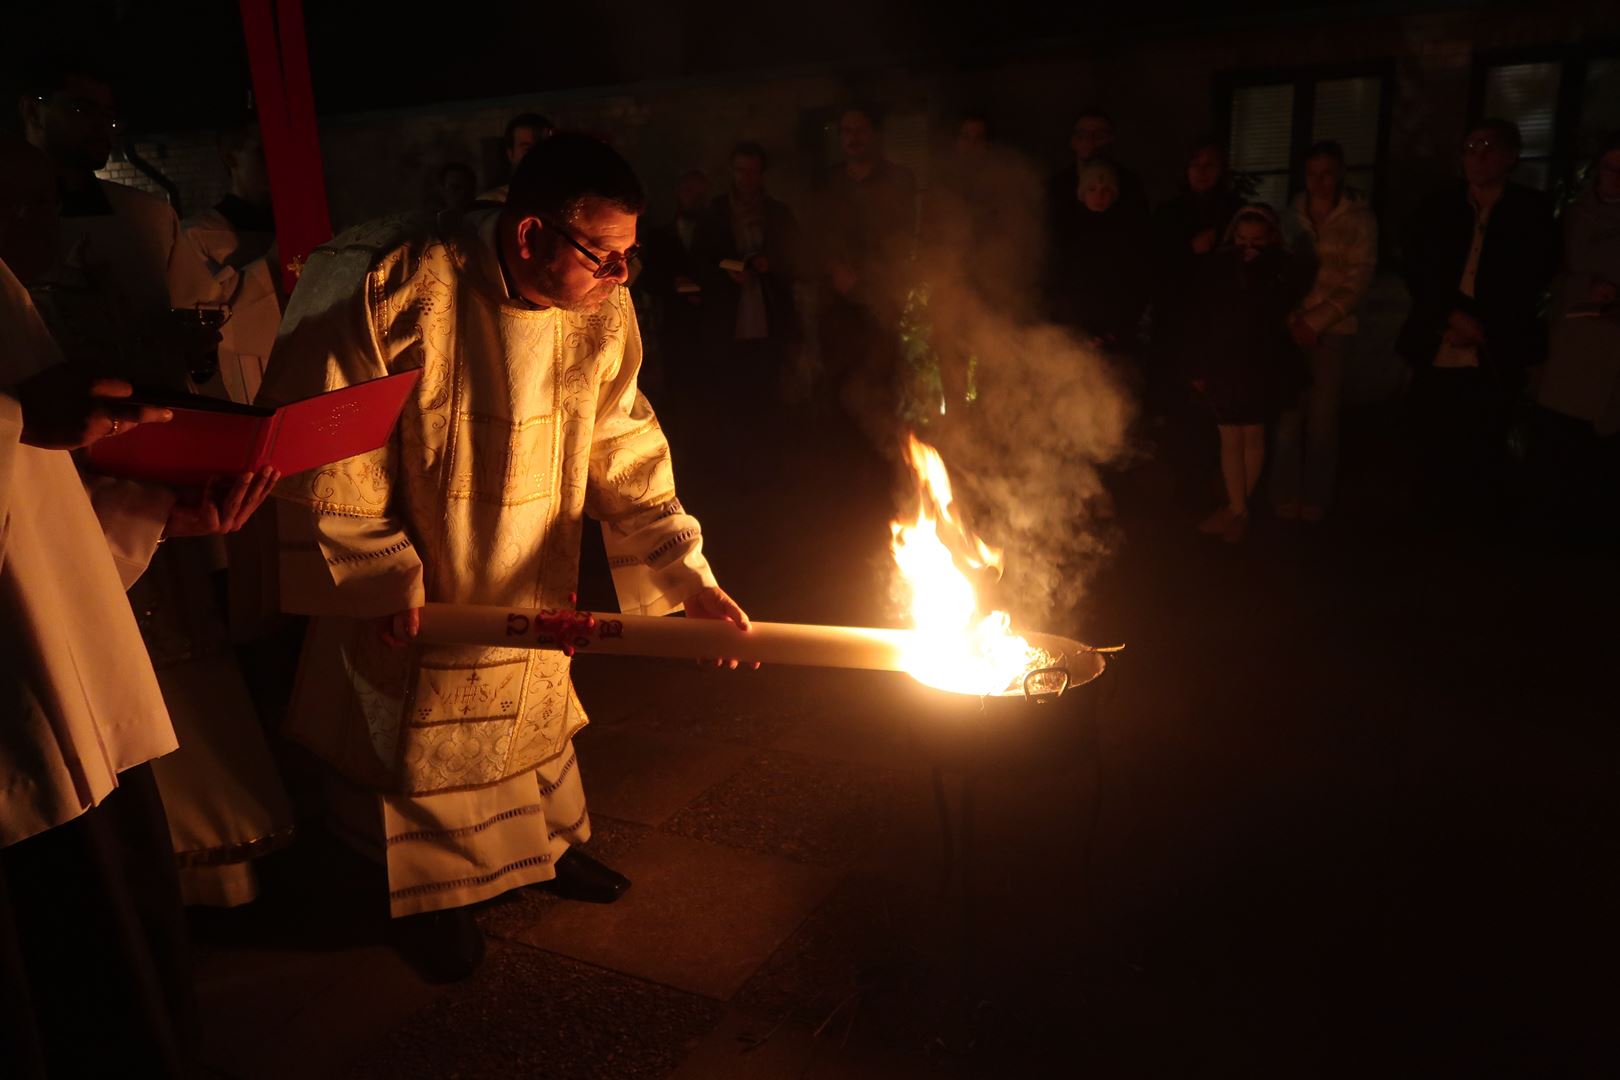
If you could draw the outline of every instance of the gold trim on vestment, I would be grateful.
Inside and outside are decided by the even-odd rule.
[[[552,855],[547,853],[521,859],[507,865],[489,874],[457,879],[451,881],[426,883],[390,891],[391,899],[401,899],[431,893],[442,892],[464,887],[486,885],[511,873],[533,866],[549,863]]]
[[[509,427],[513,432],[520,432],[541,424],[555,422],[556,416],[555,411],[548,415],[532,417],[524,421],[514,421],[510,418],[489,414],[470,411],[459,411],[458,416],[464,420]]]
[[[474,716],[467,715],[436,720],[406,720],[404,726],[414,729],[427,729],[455,724],[466,725],[474,725],[504,721],[516,720],[522,715],[520,711],[516,710],[508,713]]]
[[[415,830],[387,837],[385,845],[392,846],[400,843],[420,841],[431,838],[474,835],[503,822],[519,816],[525,816],[543,812],[543,808],[537,804],[508,809],[484,821],[473,825],[444,829],[429,829]]]
[[[336,503],[325,500],[278,494],[278,497],[287,502],[308,507],[320,513],[340,517],[368,518],[379,518],[385,516],[385,509],[369,508],[350,504]]]
[[[528,658],[524,650],[504,650],[516,654],[506,659],[464,663],[454,663],[417,659],[417,667],[422,670],[443,671],[476,671],[527,663]],[[486,652],[500,651],[490,647]]]
[[[557,828],[550,830],[548,834],[548,841],[564,834],[573,834],[578,828],[584,824],[589,815],[588,808],[581,813],[579,818],[569,826]]]
[[[367,561],[373,559],[387,557],[412,548],[411,542],[407,539],[403,539],[387,547],[373,551],[327,558],[326,562],[330,565],[335,566]]]
[[[569,758],[559,772],[556,778],[541,787],[539,793],[541,797],[549,796],[560,787],[575,767],[577,760],[577,752],[571,752]]]

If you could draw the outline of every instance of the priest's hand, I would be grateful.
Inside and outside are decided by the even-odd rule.
[[[373,624],[383,642],[393,648],[404,648],[419,634],[421,607],[413,607],[400,612],[373,620]]]
[[[129,383],[114,379],[95,379],[61,363],[41,371],[17,385],[13,393],[22,408],[22,443],[44,449],[76,450],[106,437],[123,433],[141,423],[165,422],[173,418],[169,409],[123,402],[134,392]]]
[[[268,467],[255,473],[243,473],[227,486],[224,478],[213,478],[205,485],[196,501],[185,498],[179,499],[171,510],[164,534],[166,538],[191,536],[222,535],[238,531],[261,505],[281,476],[278,470]]]
[[[729,621],[746,633],[750,626],[748,617],[741,607],[723,590],[717,586],[703,589],[685,602],[684,608],[688,618],[714,619]],[[735,658],[711,660],[700,660],[700,664],[712,664],[717,667],[728,667],[735,671],[742,662]],[[757,670],[761,665],[757,661],[750,666]]]

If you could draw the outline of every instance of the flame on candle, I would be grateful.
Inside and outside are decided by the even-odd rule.
[[[1010,615],[1000,611],[985,612],[968,572],[1000,571],[1002,554],[968,530],[954,512],[950,478],[938,451],[908,434],[908,458],[917,480],[919,504],[914,522],[891,522],[893,555],[899,572],[916,637],[901,660],[908,674],[927,685],[951,692],[979,695],[999,694],[1014,686],[1027,669],[1031,650],[1027,640],[1012,633]]]

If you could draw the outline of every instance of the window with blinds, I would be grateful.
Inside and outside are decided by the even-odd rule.
[[[1373,193],[1383,148],[1382,115],[1385,79],[1379,74],[1325,78],[1303,75],[1286,80],[1234,84],[1230,92],[1229,154],[1233,171],[1247,178],[1254,199],[1281,209],[1302,185],[1302,157],[1313,142],[1336,140],[1346,152],[1347,183],[1369,195]]]
[[[1373,192],[1379,158],[1382,96],[1382,80],[1374,75],[1317,81],[1316,85],[1310,138],[1312,143],[1331,140],[1339,143],[1345,153],[1347,185],[1369,195]]]
[[[1581,162],[1589,161],[1610,134],[1620,130],[1620,58],[1612,57],[1590,61],[1587,67],[1576,151]]]
[[[1562,64],[1553,62],[1508,64],[1489,67],[1486,72],[1482,115],[1504,119],[1517,124],[1521,137],[1521,162],[1513,177],[1516,181],[1547,190],[1553,178],[1556,127]]]
[[[1280,210],[1287,201],[1291,158],[1291,144],[1293,124],[1294,85],[1284,84],[1241,87],[1233,93],[1229,154],[1232,171],[1252,179],[1252,201],[1265,202]]]
[[[1620,54],[1612,41],[1592,44],[1568,43],[1509,53],[1488,53],[1476,59],[1469,115],[1498,117],[1517,124],[1522,140],[1521,163],[1513,179],[1551,192],[1578,178],[1604,139],[1620,127]]]

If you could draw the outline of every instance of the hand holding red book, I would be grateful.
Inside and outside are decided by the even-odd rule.
[[[218,477],[235,478],[272,469],[283,477],[374,450],[385,444],[421,372],[410,371],[349,386],[273,408],[247,405],[194,395],[138,392],[135,401],[171,410],[173,417],[168,423],[137,428],[126,435],[102,440],[89,449],[90,463],[102,473],[182,487],[199,487]]]

